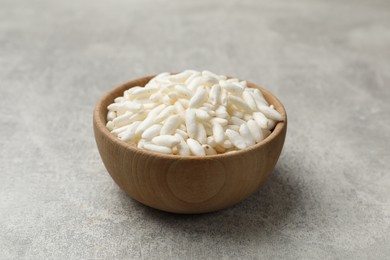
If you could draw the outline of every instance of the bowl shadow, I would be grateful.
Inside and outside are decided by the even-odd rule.
[[[192,234],[210,236],[214,238],[222,237],[227,237],[238,240],[245,236],[273,235],[281,232],[283,226],[288,225],[290,217],[298,212],[303,198],[302,189],[300,189],[296,179],[292,178],[288,168],[278,164],[268,180],[252,195],[240,203],[232,207],[222,210],[210,213],[203,214],[187,215],[170,213],[158,210],[145,206],[137,202],[130,206],[141,212],[144,221],[155,223],[162,228],[166,228],[172,231],[184,232]],[[123,203],[129,200],[129,196],[122,191],[120,197]]]

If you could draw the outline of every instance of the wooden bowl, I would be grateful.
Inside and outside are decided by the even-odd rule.
[[[149,76],[131,81],[113,89],[101,98],[96,105],[93,118],[94,133],[99,152],[106,168],[113,179],[130,197],[150,207],[170,212],[187,214],[211,212],[231,206],[241,201],[256,191],[271,173],[280,155],[285,138],[287,126],[287,119],[285,109],[278,99],[269,92],[251,83],[247,83],[249,87],[259,88],[268,102],[274,105],[275,109],[281,113],[284,118],[284,122],[278,122],[271,135],[256,145],[235,153],[214,155],[202,157],[197,156],[189,157],[174,155],[167,155],[150,152],[133,147],[120,140],[116,136],[112,135],[106,127],[107,106],[112,103],[116,97],[122,96],[124,91],[135,86],[143,86],[154,76]]]

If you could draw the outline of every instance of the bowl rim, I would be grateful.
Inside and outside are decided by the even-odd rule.
[[[111,96],[120,90],[126,90],[133,87],[138,86],[137,82],[144,81],[148,82],[151,79],[157,75],[144,76],[121,84],[113,88],[100,97],[95,106],[93,118],[95,129],[101,132],[107,139],[125,149],[134,152],[135,154],[146,155],[157,158],[163,158],[172,160],[191,160],[218,159],[235,157],[247,153],[252,152],[271,142],[280,134],[287,125],[287,115],[284,106],[277,97],[267,90],[251,82],[247,82],[248,87],[259,89],[264,96],[270,96],[274,99],[276,104],[273,104],[275,108],[283,117],[283,121],[278,122],[270,135],[258,143],[241,150],[229,153],[225,153],[213,155],[199,156],[185,156],[159,153],[137,148],[121,140],[112,134],[106,127],[106,116],[101,117],[102,109],[108,109],[102,105]],[[233,78],[229,76],[228,78]]]

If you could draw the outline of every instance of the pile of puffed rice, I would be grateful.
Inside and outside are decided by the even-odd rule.
[[[225,76],[206,71],[187,70],[178,74],[162,73],[153,78],[143,87],[137,86],[125,91],[123,96],[116,98],[114,102],[108,106],[107,123],[106,127],[116,136],[123,141],[142,149],[154,152],[187,156],[195,155],[200,156],[211,155],[232,152],[244,149],[261,141],[269,135],[277,122],[283,120],[281,114],[269,105],[259,89],[247,87],[247,83],[234,78],[229,79]]]

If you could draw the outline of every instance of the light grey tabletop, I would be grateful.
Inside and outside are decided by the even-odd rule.
[[[390,115],[390,1],[314,1],[308,0],[286,1],[150,1],[121,0],[107,1],[0,0],[0,259],[227,259],[388,259],[390,252]],[[111,88],[130,79],[165,71],[180,71],[188,68],[205,69],[238,77],[261,85],[277,95],[285,105],[289,118],[289,128],[283,152],[273,174],[262,188],[248,199],[233,207],[216,213],[194,216],[173,215],[148,208],[134,201],[118,188],[107,173],[98,154],[92,131],[92,110],[98,98]]]

